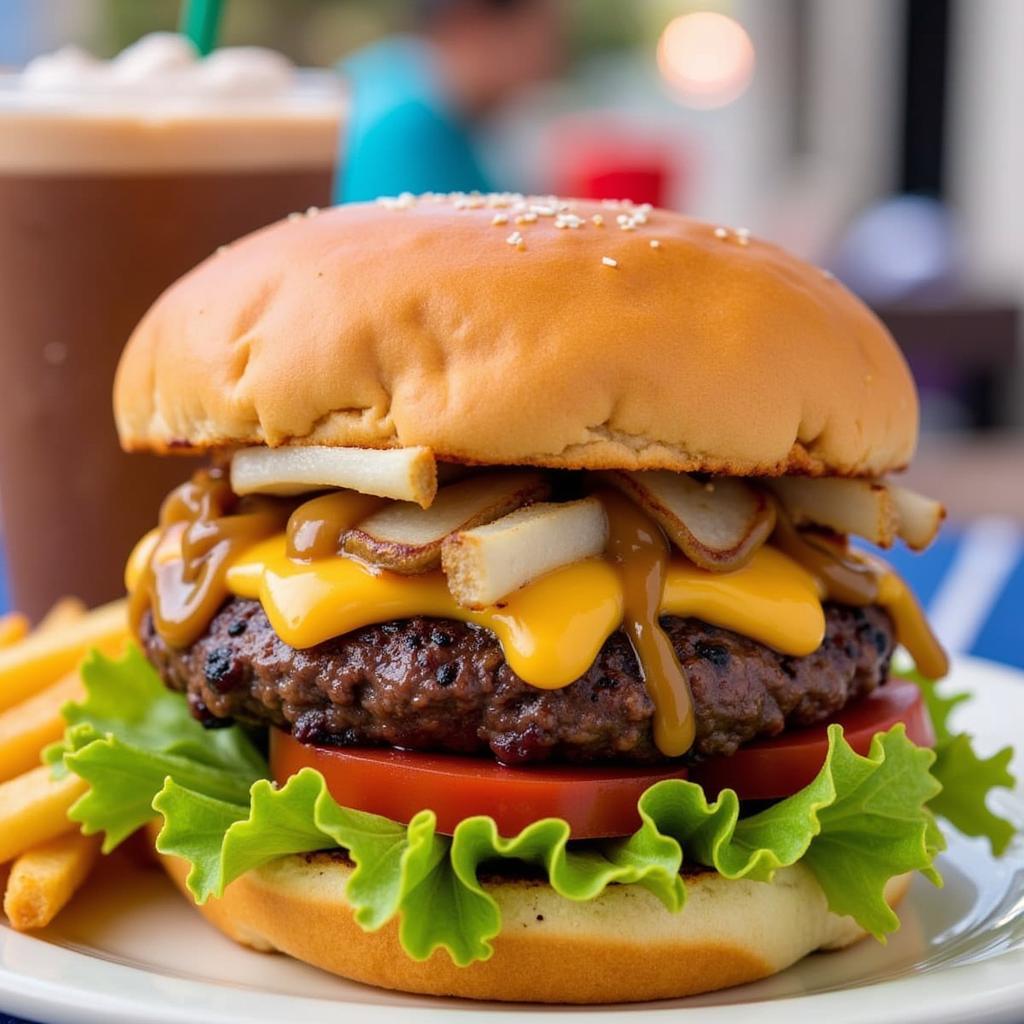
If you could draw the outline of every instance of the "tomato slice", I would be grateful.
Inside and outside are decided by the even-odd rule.
[[[788,796],[809,784],[823,765],[828,749],[827,728],[830,723],[842,724],[846,740],[857,753],[867,754],[874,735],[902,722],[906,727],[908,738],[919,746],[934,746],[935,735],[921,691],[914,683],[904,680],[893,680],[854,703],[825,723],[805,728],[788,730],[775,738],[751,742],[743,746],[732,756],[712,758],[690,767],[690,779],[703,785],[709,799],[725,788],[734,789],[742,800],[769,800]]]
[[[511,836],[535,821],[550,816],[568,821],[573,838],[588,839],[629,835],[640,825],[636,803],[646,788],[663,779],[688,777],[702,785],[710,798],[730,787],[744,800],[768,800],[788,796],[810,783],[823,765],[827,750],[827,724],[788,731],[776,738],[747,744],[730,757],[713,758],[688,768],[668,766],[651,768],[565,766],[507,767],[487,758],[413,752],[386,748],[333,748],[305,745],[281,730],[271,729],[270,755],[272,774],[279,785],[306,766],[322,773],[332,796],[342,806],[372,812],[406,824],[423,808],[435,811],[440,833],[450,834],[461,820],[478,814],[493,817],[502,836]],[[912,682],[893,680],[831,719],[843,726],[846,739],[858,753],[867,754],[873,736],[902,721],[909,738],[920,746],[934,745],[934,733],[920,690]]]
[[[435,811],[439,832],[450,835],[461,820],[478,814],[493,817],[502,836],[512,836],[535,821],[549,816],[568,821],[574,839],[604,838],[632,834],[640,825],[637,803],[645,789],[664,778],[687,778],[686,768],[671,765],[656,768],[545,766],[515,769],[484,758],[413,752],[384,748],[332,748],[304,745],[280,730],[272,729],[270,748],[271,772],[279,785],[306,766],[321,772],[333,797],[342,806],[372,812],[406,824],[423,808]]]

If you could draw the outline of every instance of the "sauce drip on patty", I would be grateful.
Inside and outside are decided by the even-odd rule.
[[[130,590],[129,619],[135,632],[146,608],[151,608],[157,629],[167,642],[180,647],[196,642],[230,593],[226,573],[237,556],[255,543],[282,530],[293,504],[266,497],[235,497],[221,469],[198,470],[191,479],[171,492],[162,504],[159,520],[159,538],[143,564],[142,575]],[[158,558],[158,549],[165,544],[176,546],[181,556],[169,559]]]
[[[631,501],[616,493],[602,492],[599,496],[608,515],[610,531],[607,553],[621,575],[624,598],[623,629],[634,651],[642,679],[655,706],[654,737],[656,746],[665,756],[676,757],[686,753],[693,746],[696,724],[689,682],[670,641],[660,624],[659,617],[670,551],[663,530]]]

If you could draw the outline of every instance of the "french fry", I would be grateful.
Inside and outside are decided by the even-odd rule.
[[[27,618],[19,613],[8,613],[0,617],[0,648],[8,647],[15,644],[24,638],[29,630],[29,623]]]
[[[889,491],[883,483],[867,479],[826,477],[818,478],[788,476],[766,480],[767,484],[783,504],[796,525],[813,524],[826,527],[841,534],[855,534],[883,547],[890,547],[897,536],[898,515]]]
[[[89,788],[83,779],[70,774],[60,779],[52,779],[50,766],[41,765],[35,769],[0,784],[0,863],[16,857],[30,848],[49,841],[78,827],[67,818],[67,812],[74,802]]]
[[[65,628],[82,618],[87,613],[87,607],[81,599],[73,596],[65,596],[55,602],[40,621],[36,628],[37,633],[51,632]]]
[[[898,535],[914,550],[923,550],[929,546],[939,530],[946,515],[945,507],[940,503],[902,487],[889,484],[888,491],[898,516]]]
[[[61,715],[61,709],[68,701],[81,700],[84,696],[84,690],[79,673],[76,669],[41,692],[0,714],[0,783],[38,766],[41,751],[44,746],[59,739],[64,731],[65,723]]]
[[[46,688],[75,668],[83,656],[93,647],[112,655],[121,649],[127,636],[126,601],[120,600],[96,609],[62,629],[35,633],[14,647],[0,650],[0,712],[10,708]]]
[[[425,509],[433,501],[437,488],[437,469],[433,452],[425,446],[381,450],[337,447],[297,446],[276,448],[257,447],[240,449],[233,456],[230,470],[232,489],[239,495],[255,493],[293,495],[330,487],[344,488],[375,496],[413,501]]]
[[[454,533],[445,540],[442,550],[442,561],[450,591],[461,606],[482,609],[544,574],[569,563],[599,554],[608,542],[608,519],[601,502],[594,496],[567,503],[538,503],[517,510],[488,524]]]
[[[67,903],[85,880],[96,861],[100,846],[100,835],[84,836],[77,832],[72,832],[29,850],[19,856],[13,863],[8,880],[4,900],[4,910],[12,927],[20,931],[46,927]]]

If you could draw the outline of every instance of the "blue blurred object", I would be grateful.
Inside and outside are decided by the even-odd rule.
[[[872,206],[855,218],[837,247],[829,266],[847,286],[871,304],[880,305],[907,302],[926,302],[947,298],[958,289],[962,265],[960,241],[956,223],[948,208],[936,199],[902,194]]]
[[[0,537],[0,615],[11,608],[11,600],[7,578],[7,570],[2,541]]]
[[[378,42],[354,54],[339,66],[352,89],[352,107],[338,162],[335,201],[354,202],[407,192],[491,191],[491,185],[478,160],[468,124],[455,111],[444,94],[430,44],[412,36],[398,36]]]

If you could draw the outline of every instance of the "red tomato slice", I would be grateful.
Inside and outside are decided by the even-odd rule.
[[[711,798],[723,788],[733,788],[743,800],[765,800],[785,797],[810,783],[820,769],[827,753],[827,725],[789,731],[776,738],[747,744],[730,757],[714,758],[688,768],[573,767],[569,766],[514,768],[483,758],[411,752],[386,748],[330,748],[305,745],[277,729],[271,729],[271,770],[279,785],[306,766],[322,773],[331,794],[342,806],[363,810],[405,823],[427,807],[436,813],[440,833],[450,834],[461,820],[478,814],[493,817],[502,836],[511,836],[540,818],[555,817],[568,821],[574,838],[585,839],[630,835],[640,824],[636,801],[648,787],[665,778],[689,778],[701,784]],[[908,737],[920,746],[934,745],[934,733],[919,689],[913,684],[895,679],[832,719],[843,726],[846,739],[858,753],[867,754],[873,736],[899,722],[906,724]]]
[[[547,816],[567,820],[574,839],[602,838],[632,834],[641,824],[636,804],[644,791],[658,780],[687,777],[686,769],[676,766],[641,769],[625,767],[546,767],[512,768],[484,758],[411,752],[386,748],[327,748],[302,744],[288,734],[271,729],[270,759],[272,774],[279,785],[306,766],[322,773],[332,796],[342,806],[371,812],[405,823],[426,807],[436,812],[439,832],[450,835],[461,820],[478,814],[493,817],[502,836],[513,836],[530,824]]]
[[[801,729],[788,730],[776,738],[752,742],[743,746],[732,756],[713,758],[690,767],[690,779],[701,784],[711,799],[724,788],[732,788],[744,800],[769,800],[788,796],[810,783],[823,765],[828,748],[827,727],[830,723],[842,724],[846,740],[857,753],[867,754],[874,735],[902,722],[911,741],[921,746],[934,746],[935,735],[920,689],[910,681],[892,680],[868,696],[855,702],[826,723]]]

